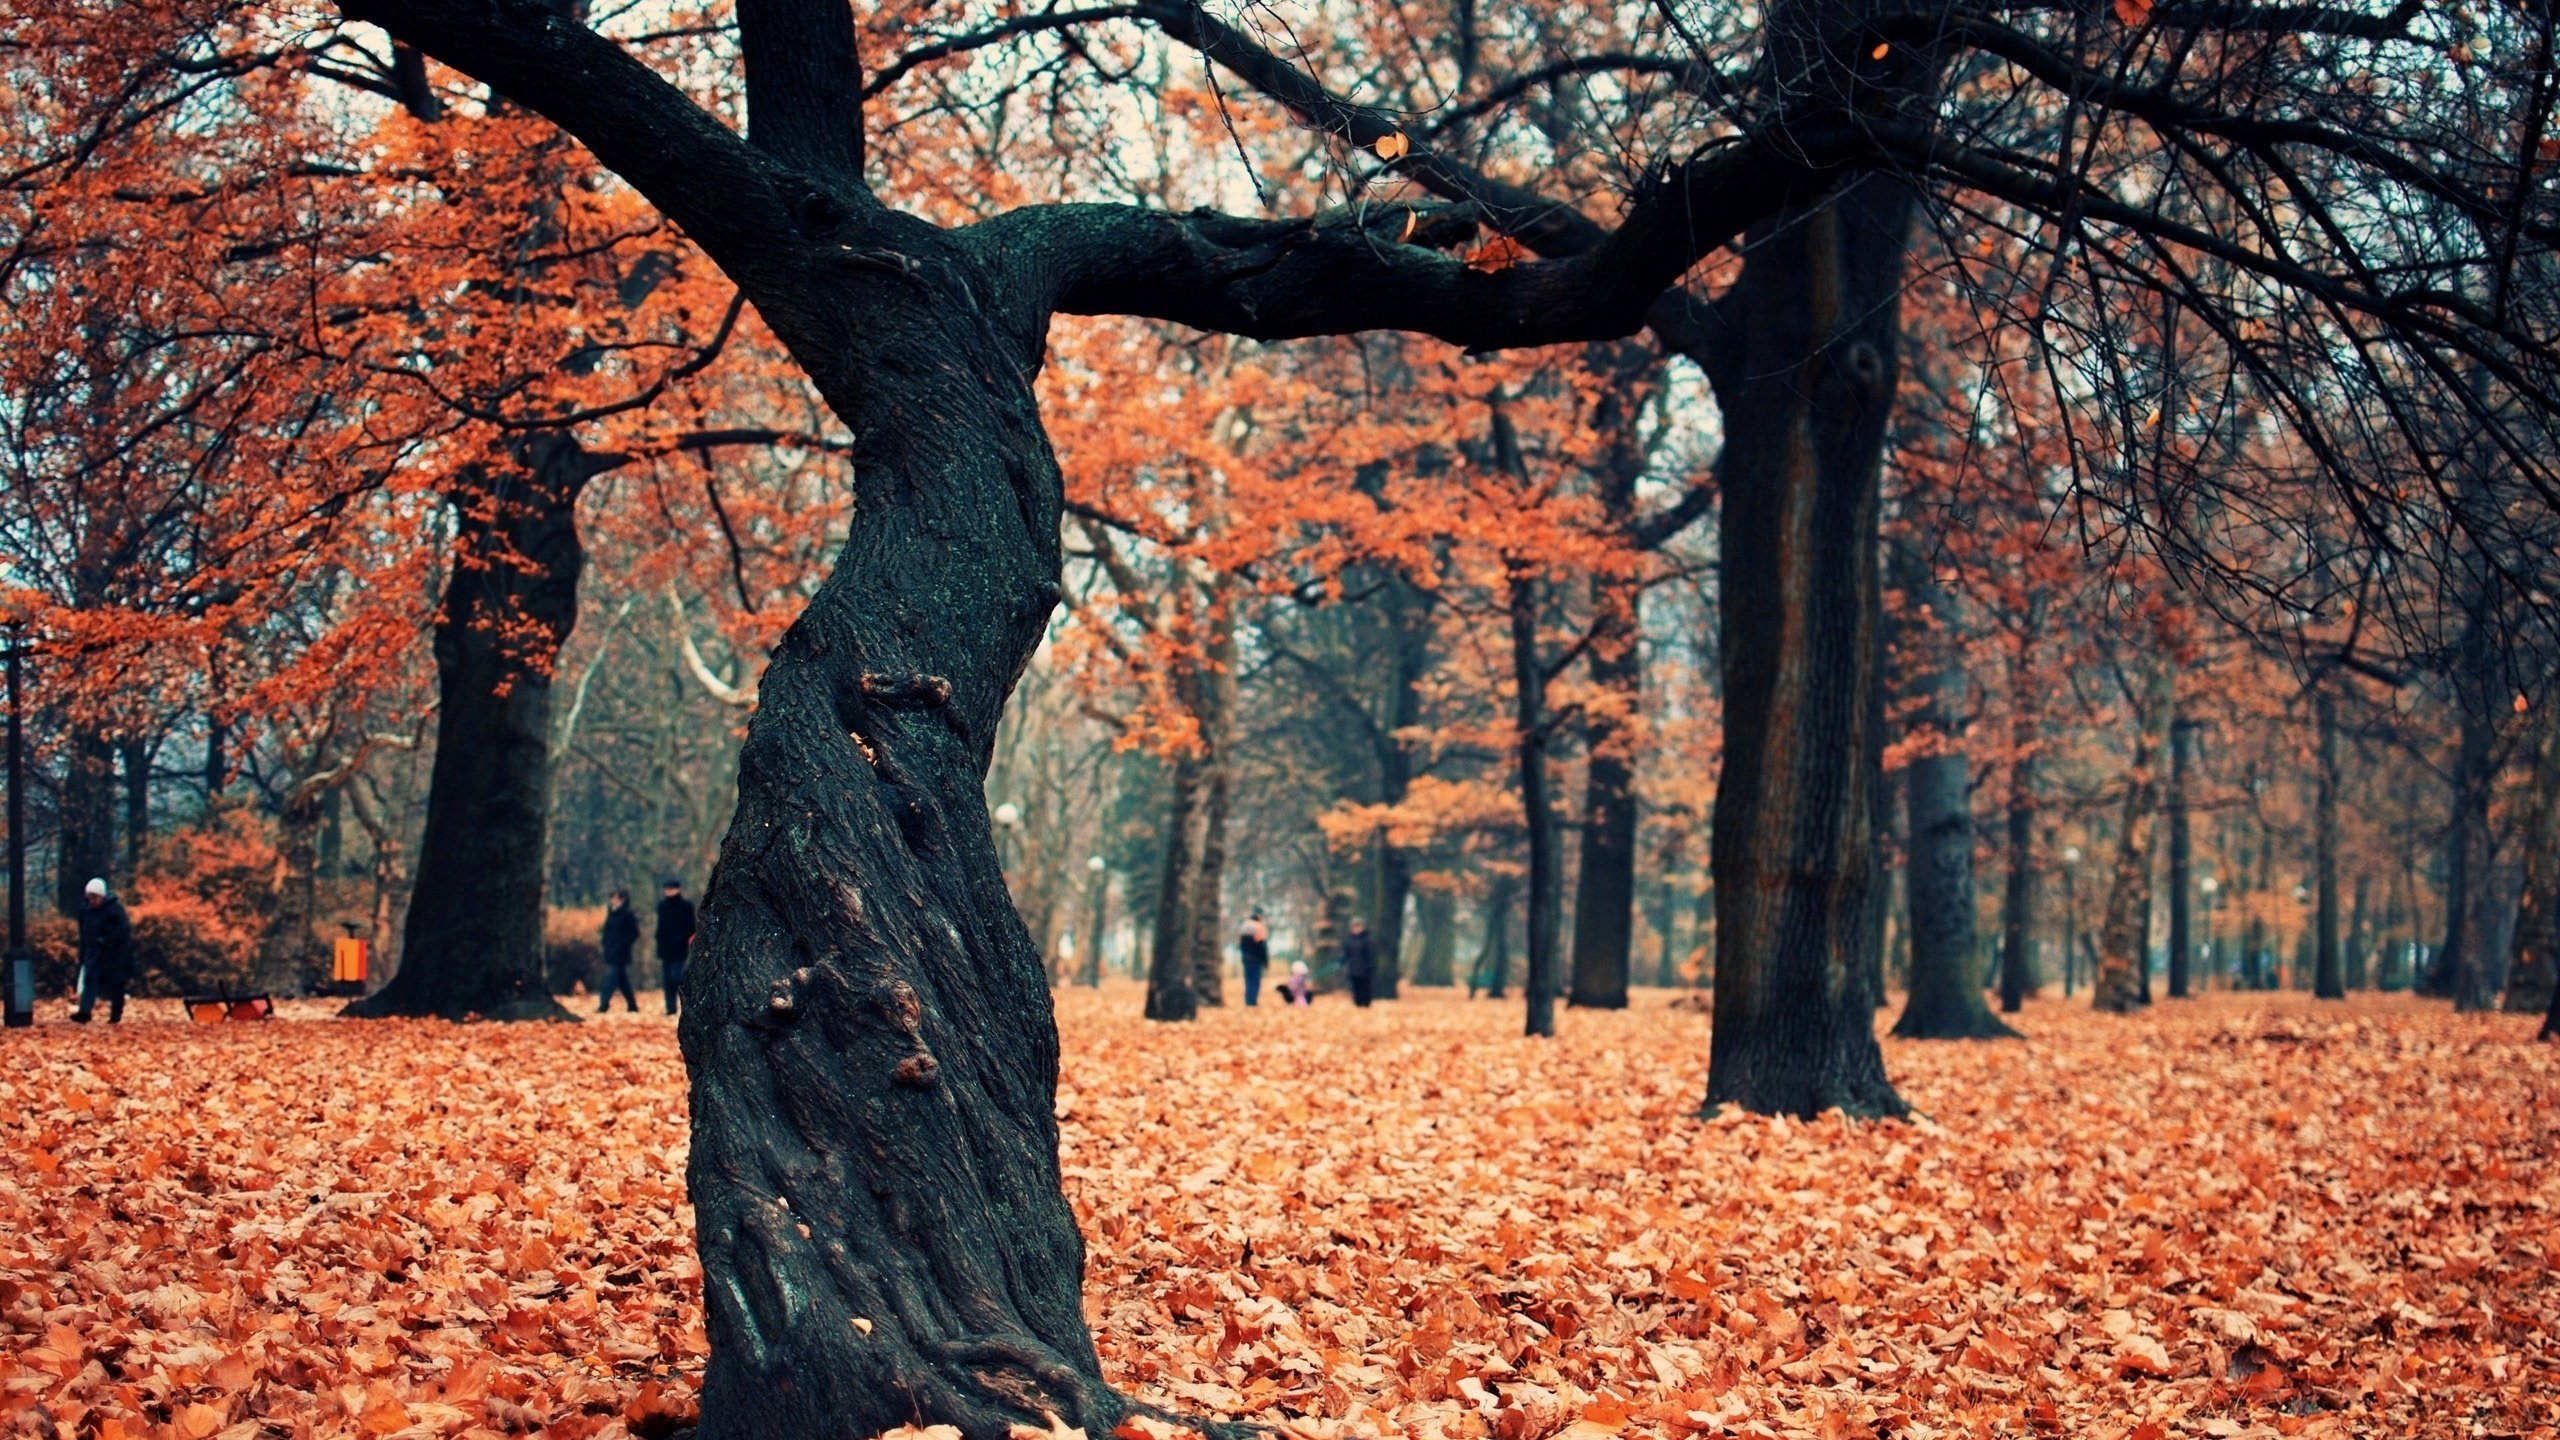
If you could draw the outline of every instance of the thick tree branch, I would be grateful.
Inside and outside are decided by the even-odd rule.
[[[737,0],[740,45],[747,90],[750,137],[758,147],[801,170],[854,190],[863,189],[863,85],[851,9],[846,0]]]
[[[1141,315],[1264,340],[1390,328],[1427,333],[1475,351],[1622,337],[1646,326],[1658,302],[1690,266],[1755,222],[1822,191],[1831,177],[1797,158],[1743,140],[1716,147],[1674,171],[1631,209],[1624,224],[1590,247],[1560,258],[1485,270],[1403,240],[1408,212],[1404,207],[1335,212],[1299,220],[1255,220],[1204,212],[1176,215],[1123,206],[1071,205],[1027,208],[974,227],[982,246],[1045,256],[1052,309],[1068,313]]]
[[[812,187],[779,161],[756,150],[619,45],[536,0],[345,0],[340,9],[351,18],[378,24],[400,39],[552,120],[578,139],[680,226],[734,276],[781,257],[775,252],[797,240],[795,215]]]

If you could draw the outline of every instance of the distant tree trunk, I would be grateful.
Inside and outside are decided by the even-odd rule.
[[[1471,976],[1480,981],[1482,992],[1487,999],[1501,999],[1506,997],[1510,959],[1509,945],[1513,908],[1518,887],[1518,877],[1505,873],[1496,875],[1490,884],[1486,901],[1486,930],[1481,951]]]
[[[1886,1076],[1874,1032],[1877,957],[1875,816],[1876,654],[1882,611],[1877,557],[1882,447],[1896,385],[1898,322],[1913,195],[1903,180],[1874,175],[1752,231],[1742,274],[1718,306],[1732,318],[1710,372],[1727,425],[1717,476],[1722,505],[1720,648],[1724,666],[1725,756],[1712,830],[1712,879],[1720,900],[1707,1106],[1810,1116],[1835,1106],[1856,1116],[1907,1112]]]
[[[1087,952],[1082,961],[1082,980],[1088,987],[1099,988],[1102,981],[1107,933],[1110,875],[1107,869],[1093,871],[1087,899],[1088,941]]]
[[[454,549],[434,638],[438,677],[437,741],[399,969],[387,986],[347,1007],[350,1017],[431,1016],[512,1020],[571,1018],[547,990],[543,938],[553,669],[577,617],[577,590],[583,562],[575,516],[578,493],[606,464],[563,433],[544,431],[514,442],[512,464],[467,470],[451,497],[456,517]]]
[[[1198,1006],[1192,985],[1191,906],[1195,893],[1192,877],[1203,765],[1200,759],[1186,754],[1174,762],[1157,897],[1152,947],[1144,1009],[1145,1019],[1182,1022],[1195,1018]]]
[[[2001,1010],[2014,1014],[2021,1010],[2024,999],[2035,990],[2031,931],[2037,900],[2037,867],[2033,847],[2037,815],[2035,790],[2034,711],[2021,704],[2013,727],[2007,818],[2007,867],[2001,959]]]
[[[2370,954],[2373,938],[2369,925],[2370,915],[2369,908],[2370,874],[2360,870],[2356,877],[2350,907],[2344,956],[2343,983],[2347,990],[2366,989],[2370,984]]]
[[[1444,889],[1433,888],[1419,891],[1415,905],[1416,917],[1421,934],[1421,945],[1412,979],[1417,986],[1447,987],[1455,984],[1455,896]]]
[[[2108,1013],[2129,1013],[2145,1003],[2140,972],[2145,968],[2151,907],[2152,837],[2161,798],[2160,753],[2172,712],[2174,670],[2165,660],[2156,662],[2140,710],[2134,753],[2128,770],[2116,859],[2101,927],[2099,962],[2093,984],[2093,1008]]]
[[[1680,950],[1678,945],[1679,891],[1670,871],[1677,856],[1666,857],[1666,873],[1656,882],[1653,923],[1660,946],[1657,965],[1656,984],[1662,988],[1675,988],[1679,982]]]
[[[2453,779],[2453,801],[2447,840],[2444,946],[2431,968],[2431,992],[2452,998],[2458,1013],[2491,1010],[2496,999],[2490,987],[2483,920],[2486,896],[2496,888],[2490,872],[2489,810],[2495,781],[2493,758],[2495,731],[2477,704],[2461,705],[2460,739]]]
[[[61,794],[57,848],[57,909],[65,916],[76,917],[85,905],[84,891],[89,879],[109,876],[115,859],[115,813],[117,802],[114,744],[104,733],[75,726],[69,739],[66,773]]]
[[[2170,751],[2166,806],[2168,830],[2168,944],[2167,991],[2170,998],[2188,998],[2192,995],[2191,970],[2195,949],[2191,915],[2194,885],[2190,824],[2190,789],[2195,723],[2181,716],[2171,719],[2169,737]]]
[[[1924,745],[1905,765],[1906,889],[1911,951],[1910,990],[1893,1034],[1904,1038],[1945,1039],[2014,1037],[2015,1032],[1991,1013],[1985,1001],[1973,866],[1976,837],[1970,758],[1960,741],[1966,682],[1955,656],[1952,607],[1923,557],[1909,546],[1897,545],[1896,556],[1905,599],[1920,613],[1904,628],[1902,652],[1912,660],[1911,693],[1920,703],[1910,727]]]
[[[1711,880],[1697,891],[1694,905],[1691,944],[1688,953],[1698,961],[1695,988],[1712,988],[1719,933],[1715,889]]]
[[[2321,999],[2344,999],[2347,990],[2340,930],[2337,785],[2338,781],[2337,732],[2334,696],[2324,684],[2316,693],[2317,763],[2315,810],[2315,864],[2317,893],[2315,979],[2315,995]]]
[[[1570,1005],[1585,1008],[1620,1009],[1627,1004],[1634,922],[1639,807],[1630,732],[1641,711],[1644,670],[1639,640],[1638,593],[1634,580],[1600,576],[1593,582],[1588,680],[1608,701],[1593,708],[1585,729],[1587,752],[1584,811],[1573,917]],[[1592,346],[1596,367],[1613,378],[1593,408],[1592,427],[1607,438],[1607,458],[1597,469],[1596,496],[1608,526],[1625,534],[1634,521],[1636,488],[1646,464],[1637,424],[1641,398],[1636,376],[1659,365],[1649,346]]]
[[[277,816],[278,851],[276,875],[253,976],[256,988],[275,996],[296,997],[309,993],[320,976],[321,948],[314,929],[318,911],[318,836],[327,792],[298,784],[287,794]]]
[[[1414,891],[1410,860],[1398,849],[1385,843],[1383,837],[1379,840],[1377,913],[1371,925],[1376,951],[1373,996],[1378,999],[1399,998],[1402,975],[1402,952],[1406,942],[1405,911]]]
[[[1223,1006],[1223,886],[1227,857],[1226,835],[1231,801],[1231,770],[1222,757],[1213,757],[1207,769],[1201,819],[1198,864],[1186,917],[1192,954],[1191,988],[1195,1002],[1201,1006]]]
[[[1570,1005],[1585,1008],[1620,1009],[1626,1006],[1633,932],[1638,815],[1633,758],[1617,723],[1596,723],[1590,726],[1581,850],[1574,911]],[[1619,697],[1632,714],[1641,682],[1642,662],[1637,648],[1633,599],[1616,586],[1602,586],[1594,601],[1604,612],[1592,622],[1599,633],[1588,662],[1594,687]]]
[[[1509,608],[1515,677],[1515,757],[1527,835],[1528,856],[1525,999],[1525,1034],[1532,1036],[1554,1036],[1562,931],[1562,855],[1547,760],[1548,723],[1544,703],[1544,669],[1537,645],[1537,625],[1542,585],[1524,569],[1515,567],[1510,578]]]
[[[2547,700],[2533,756],[2533,768],[2519,836],[2521,874],[2510,964],[2503,1007],[2507,1013],[2533,1014],[2547,1009],[2560,963],[2560,724],[2553,720]]]
[[[2253,988],[2267,990],[2281,988],[2279,969],[2271,952],[2263,906],[2271,892],[2274,839],[2271,827],[2261,813],[2254,859],[2255,868],[2251,880],[2251,891],[2261,898],[2252,907],[2244,932],[2244,965],[2249,971]]]
[[[1222,578],[1210,597],[1206,663],[1195,682],[1208,750],[1204,762],[1197,859],[1186,914],[1191,950],[1191,989],[1197,1006],[1223,1006],[1223,891],[1234,772],[1236,661],[1233,615]]]
[[[124,825],[125,871],[128,877],[139,876],[150,829],[150,771],[154,746],[142,739],[127,739],[118,746],[124,786]]]

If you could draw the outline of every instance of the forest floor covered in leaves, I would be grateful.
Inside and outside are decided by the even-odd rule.
[[[2530,1019],[2465,1017],[2410,1000],[2219,997],[2112,1020],[2049,1000],[2027,1010],[2025,1043],[1886,1043],[1889,1066],[1924,1119],[1908,1124],[1697,1117],[1707,1021],[1647,993],[1628,1014],[1567,1013],[1559,1043],[1518,1039],[1516,1005],[1431,996],[1373,1009],[1214,1011],[1194,1028],[1144,1025],[1133,988],[1063,996],[1065,1173],[1092,1250],[1087,1302],[1112,1377],[1158,1400],[1319,1436],[1822,1436],[2555,1436],[2560,1414],[2560,1048],[2529,1045]],[[191,1027],[164,1001],[119,1029],[52,1024],[0,1036],[0,1377],[20,1430],[70,1437],[665,1433],[687,1419],[704,1348],[682,1173],[685,1099],[671,1023],[653,1013],[572,1027],[290,1023]]]

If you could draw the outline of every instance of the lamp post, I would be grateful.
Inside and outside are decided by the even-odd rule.
[[[2083,854],[2077,845],[2066,845],[2060,854],[2063,864],[2062,875],[2065,894],[2064,955],[2064,979],[2066,1000],[2073,994],[2077,960],[2076,903],[2075,883],[2076,868]]]
[[[8,712],[6,746],[6,801],[8,836],[7,877],[8,941],[6,964],[5,1025],[22,1028],[34,1022],[33,958],[26,944],[24,875],[25,821],[23,786],[23,743],[22,642],[17,624],[11,623],[6,659]]]
[[[1103,855],[1094,854],[1084,863],[1090,877],[1088,903],[1091,921],[1088,948],[1083,967],[1083,982],[1090,988],[1099,988],[1102,980],[1103,955],[1106,933],[1108,890],[1108,869]]]

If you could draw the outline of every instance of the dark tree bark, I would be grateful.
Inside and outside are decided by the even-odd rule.
[[[95,729],[75,726],[69,740],[65,779],[60,793],[57,856],[56,906],[61,915],[76,917],[85,906],[84,891],[89,879],[109,876],[114,867],[117,796],[114,741]]]
[[[142,739],[126,739],[118,745],[124,793],[123,839],[125,872],[129,877],[139,875],[150,830],[150,769],[155,745]]]
[[[296,784],[287,793],[277,815],[278,873],[269,912],[264,922],[254,973],[255,987],[277,997],[301,996],[313,990],[323,956],[313,928],[318,912],[318,835],[326,794],[333,793],[307,784]]]
[[[2026,700],[2025,677],[2021,675],[2011,742],[2006,842],[2007,869],[2003,905],[2003,929],[2000,970],[2001,1011],[2012,1014],[2020,1012],[2025,998],[2034,991],[2032,941],[2033,916],[2038,902],[2038,869],[2033,847],[2038,809],[2035,791],[2036,711]]]
[[[1190,986],[1196,1006],[1223,1006],[1224,939],[1223,887],[1227,860],[1227,834],[1232,800],[1234,723],[1234,645],[1232,621],[1221,600],[1213,600],[1214,618],[1207,670],[1197,678],[1209,748],[1204,757],[1196,863],[1185,913],[1190,949]]]
[[[1416,919],[1421,935],[1421,943],[1411,981],[1418,986],[1447,987],[1455,985],[1456,907],[1455,897],[1446,890],[1435,887],[1418,891],[1415,905]]]
[[[2315,836],[2316,929],[2315,996],[2325,999],[2345,999],[2346,979],[2340,932],[2337,787],[2338,783],[2337,732],[2334,696],[2325,685],[2316,691],[2317,765],[2314,824]]]
[[[1713,821],[1711,870],[1719,901],[1708,1105],[1809,1116],[1835,1106],[1855,1115],[1900,1114],[1906,1109],[1886,1077],[1873,1029],[1875,950],[1875,674],[1881,606],[1877,558],[1881,449],[1895,385],[1899,303],[1913,197],[1900,182],[1876,177],[1757,231],[1741,276],[1726,297],[1728,344],[1711,373],[1729,427],[1717,474],[1722,503],[1721,653],[1724,661],[1725,759]]]
[[[2430,970],[2431,992],[2452,998],[2458,1012],[2481,1012],[2494,1007],[2483,921],[2489,895],[2496,889],[2490,870],[2489,812],[2495,781],[2495,733],[2480,704],[2461,704],[2460,738],[2454,771],[2452,806],[2447,835],[2447,875],[2443,948]]]
[[[1370,926],[1376,951],[1372,997],[1383,1000],[1399,997],[1403,977],[1402,952],[1406,942],[1405,913],[1414,891],[1410,859],[1400,850],[1380,838],[1378,852],[1378,890],[1377,913]]]
[[[2190,824],[2190,781],[2196,723],[2176,716],[2170,723],[2170,750],[2166,805],[2168,836],[2168,942],[2167,991],[2170,998],[2190,998],[2193,952],[2192,901],[2194,886]]]
[[[2108,1013],[2127,1014],[2149,1003],[2146,985],[2148,930],[2150,916],[2153,835],[2161,801],[2160,753],[2174,714],[2174,671],[2165,659],[2155,661],[2144,695],[2139,698],[2134,752],[2127,776],[2114,865],[2100,929],[2098,962],[2092,979],[2093,1009]]]
[[[1627,1006],[1634,926],[1639,811],[1628,721],[1641,713],[1644,668],[1638,633],[1638,588],[1633,578],[1603,577],[1593,583],[1588,671],[1591,685],[1613,699],[1586,723],[1585,797],[1574,908],[1569,1003],[1575,1007],[1617,1009]],[[1640,403],[1639,376],[1657,363],[1645,347],[1591,347],[1588,352],[1611,382],[1593,409],[1592,424],[1609,442],[1596,476],[1595,495],[1609,528],[1631,536],[1636,530],[1636,489],[1646,462],[1638,426]]]
[[[1489,999],[1501,999],[1506,997],[1511,965],[1510,939],[1513,922],[1513,910],[1519,886],[1518,877],[1501,872],[1490,883],[1485,907],[1486,928],[1479,955],[1471,972],[1470,997],[1480,981],[1482,994]]]
[[[1544,706],[1545,670],[1536,638],[1543,585],[1517,564],[1509,576],[1509,612],[1515,684],[1515,762],[1527,836],[1528,852],[1525,997],[1525,1034],[1542,1037],[1555,1035],[1555,1002],[1559,990],[1562,929],[1562,854],[1547,755],[1551,726]]]
[[[2502,1008],[2508,1013],[2531,1014],[2545,1010],[2560,972],[2560,725],[2552,722],[2546,701],[2533,754],[2533,770],[2519,836],[2521,870],[2509,970]]]
[[[1144,1014],[1150,1020],[1185,1021],[1195,1018],[1198,1006],[1192,983],[1192,920],[1190,912],[1195,893],[1192,876],[1203,765],[1198,758],[1186,754],[1174,761],[1158,888]]]
[[[1906,1005],[1893,1030],[1898,1037],[1925,1039],[2014,1038],[2016,1032],[1990,1012],[1984,994],[1973,863],[1977,834],[1972,802],[1971,761],[1959,738],[1966,684],[1954,654],[1951,605],[1921,556],[1906,546],[1896,552],[1905,597],[1920,612],[1904,633],[1908,653],[1917,661],[1911,687],[1921,702],[1912,726],[1925,742],[1905,767],[1904,782],[1908,854],[1906,888],[1911,948],[1910,988]]]
[[[1626,1006],[1633,935],[1638,813],[1633,760],[1618,726],[1604,723],[1590,726],[1582,839],[1573,918],[1570,1005],[1585,1008],[1621,1009]],[[1608,632],[1595,641],[1590,662],[1592,684],[1633,699],[1641,683],[1642,662],[1635,643],[1632,596],[1605,586],[1596,601],[1605,612],[1593,622]]]
[[[398,971],[386,986],[346,1008],[358,1018],[425,1015],[515,1020],[571,1018],[547,992],[543,940],[553,667],[575,623],[583,557],[576,529],[576,498],[587,482],[612,464],[561,432],[540,431],[515,442],[509,461],[468,469],[450,497],[456,517],[454,552],[434,636],[439,698],[436,748]]]

